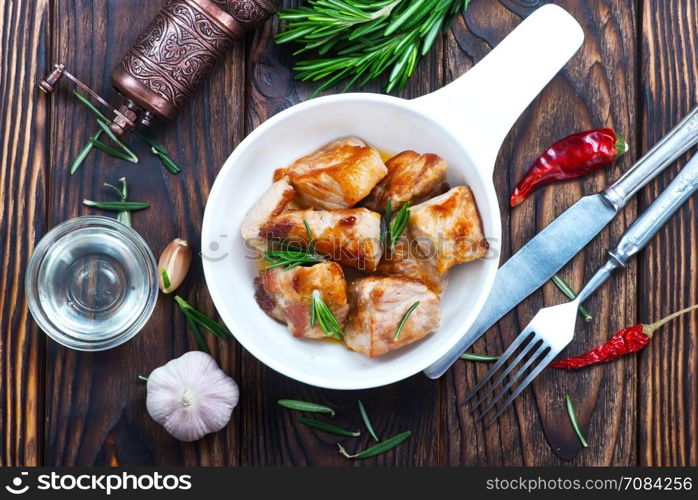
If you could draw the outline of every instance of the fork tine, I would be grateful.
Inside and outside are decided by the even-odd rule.
[[[496,394],[494,398],[482,412],[480,413],[479,418],[483,418],[495,405],[502,397],[514,384],[531,364],[534,361],[539,358],[543,351],[550,347],[544,342],[542,342],[534,354],[530,356],[520,369],[513,375],[505,386]]]
[[[523,331],[522,331],[512,344],[509,347],[500,357],[487,373],[465,397],[464,401],[467,402],[474,396],[493,375],[508,359],[524,340],[529,337],[532,328],[528,327]]]
[[[554,358],[559,352],[559,351],[552,349],[539,364],[533,370],[516,389],[506,400],[504,403],[495,414],[485,425],[488,426],[495,421],[498,417],[512,402],[531,382]]]
[[[487,397],[503,380],[516,366],[524,357],[541,339],[534,335],[529,342],[516,357],[488,388],[472,406],[473,413]]]

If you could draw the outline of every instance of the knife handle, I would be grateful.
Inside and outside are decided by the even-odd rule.
[[[647,244],[667,221],[698,189],[698,155],[696,153],[670,184],[632,225],[624,233],[615,249],[609,252],[612,258],[617,261],[620,265],[625,266],[629,259],[647,245]]]
[[[619,179],[602,193],[608,202],[613,206],[616,211],[620,210],[635,193],[649,182],[682,154],[698,142],[698,107],[696,107],[678,124],[641,158]]]

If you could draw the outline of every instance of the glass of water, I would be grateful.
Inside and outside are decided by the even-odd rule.
[[[152,313],[158,296],[157,266],[153,255],[143,238],[132,229],[111,218],[96,216],[86,216],[72,219],[60,224],[47,233],[36,247],[30,260],[25,279],[26,294],[30,311],[43,331],[62,345],[78,350],[89,351],[105,350],[120,345],[134,336],[144,325]]]

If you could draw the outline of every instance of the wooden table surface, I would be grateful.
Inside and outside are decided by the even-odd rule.
[[[266,368],[234,341],[209,341],[214,357],[241,386],[241,400],[227,429],[192,444],[178,443],[146,414],[144,386],[135,378],[197,346],[181,314],[169,297],[161,297],[151,320],[139,335],[118,349],[94,354],[71,351],[48,339],[30,318],[24,297],[23,277],[32,248],[51,227],[74,216],[95,213],[80,203],[83,198],[105,199],[103,184],[127,176],[133,200],[150,200],[155,208],[134,215],[134,225],[157,255],[171,238],[184,237],[198,247],[203,212],[208,193],[223,162],[243,137],[272,115],[311,96],[312,88],[292,80],[290,50],[272,43],[281,26],[275,19],[237,45],[175,122],[159,127],[156,135],[184,168],[179,177],[167,174],[145,147],[131,140],[142,162],[137,167],[94,152],[76,176],[68,176],[68,166],[94,129],[93,117],[63,88],[50,98],[38,93],[36,83],[53,63],[62,62],[91,86],[112,98],[110,71],[165,1],[117,0],[0,0],[0,304],[0,465],[181,465],[349,465],[337,452],[334,437],[296,424],[291,413],[278,407],[275,400],[288,396],[337,406],[340,424],[360,426],[355,400],[361,397],[382,437],[412,429],[413,437],[398,449],[360,465],[698,465],[698,315],[689,315],[663,328],[651,345],[640,354],[578,373],[545,372],[494,425],[487,428],[473,421],[463,397],[488,367],[461,361],[437,382],[418,375],[389,387],[357,392],[323,390],[297,383]],[[698,103],[698,0],[560,0],[582,25],[587,37],[580,51],[524,113],[503,144],[494,176],[501,206],[504,260],[577,199],[606,187]],[[588,303],[594,321],[578,323],[576,339],[567,352],[575,353],[601,342],[622,326],[652,321],[698,301],[698,218],[695,199],[688,202],[626,271],[617,273]],[[401,96],[409,98],[440,88],[478,61],[540,3],[533,0],[476,0],[424,59]],[[598,126],[613,127],[629,140],[630,151],[610,168],[579,181],[544,189],[516,210],[508,209],[508,193],[533,159],[550,143],[569,133]],[[613,223],[561,272],[578,289],[604,259],[605,252],[687,161],[685,156],[635,197]],[[550,283],[531,296],[476,344],[476,351],[498,354],[540,306],[564,300]],[[180,293],[209,313],[214,313],[198,258]],[[590,445],[582,451],[564,410],[564,394],[571,394]],[[364,435],[354,443],[357,449],[370,443]]]

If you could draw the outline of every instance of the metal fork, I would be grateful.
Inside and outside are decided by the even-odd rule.
[[[696,154],[670,184],[650,206],[624,233],[615,249],[609,251],[610,256],[606,263],[600,268],[572,301],[540,310],[483,378],[466,397],[466,402],[477,394],[490,379],[497,375],[495,379],[473,404],[473,412],[478,409],[500,384],[504,384],[502,388],[494,394],[492,399],[478,414],[481,419],[494,408],[495,412],[486,425],[491,424],[531,382],[572,340],[579,306],[606,281],[616,268],[625,267],[630,258],[644,247],[675,212],[698,188],[698,154]],[[506,393],[510,393],[501,406],[496,409],[496,405]],[[516,357],[502,370],[505,364],[518,350]],[[525,379],[516,387],[517,382],[526,373]]]

